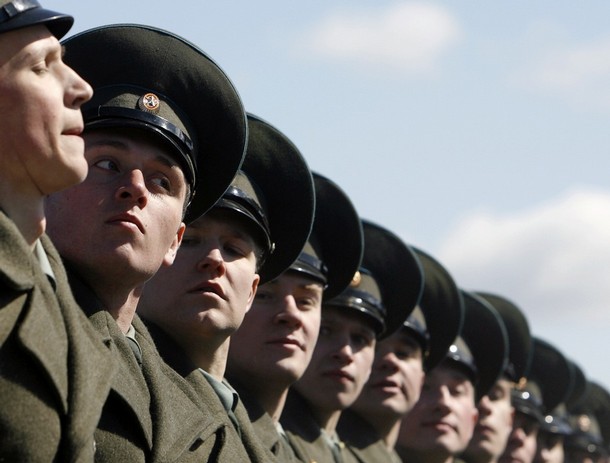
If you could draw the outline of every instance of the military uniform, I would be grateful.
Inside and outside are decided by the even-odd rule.
[[[281,422],[285,429],[289,441],[295,452],[304,463],[349,463],[358,461],[354,455],[346,448],[345,444],[334,437],[325,434],[310,411],[312,406],[295,390],[291,390],[288,395],[282,416]]]
[[[215,452],[223,437],[216,432],[213,415],[202,410],[198,403],[198,397],[190,385],[162,360],[147,329],[136,315],[132,324],[135,329],[135,337],[141,349],[141,368],[126,338],[111,315],[87,286],[71,273],[70,281],[75,297],[95,328],[109,345],[114,345],[114,359],[119,369],[112,382],[111,387],[95,436],[97,447],[95,460],[101,462],[202,462]]]
[[[239,382],[231,379],[231,384],[235,387],[239,394],[248,413],[249,419],[256,434],[262,443],[262,445],[272,453],[279,462],[286,463],[304,461],[296,455],[294,450],[291,446],[283,430],[281,432],[268,414],[264,411],[255,397],[249,393],[248,388]]]
[[[352,410],[348,409],[343,412],[337,430],[340,437],[345,443],[349,452],[351,452],[359,463],[400,463],[401,459],[395,451],[390,451],[371,424],[364,419]]]
[[[290,140],[273,127],[255,116],[248,115],[250,134],[247,155],[244,162],[243,170],[264,188],[265,210],[270,220],[270,234],[277,247],[270,260],[266,260],[260,271],[262,283],[276,279],[285,272],[322,284],[329,290],[338,292],[349,283],[360,261],[362,250],[362,240],[359,219],[351,203],[345,194],[327,180],[315,175],[313,181],[303,158]],[[250,392],[248,387],[251,376],[247,357],[240,356],[241,349],[249,350],[248,344],[243,344],[239,330],[231,341],[232,362],[230,356],[227,375],[242,397],[255,431],[265,447],[281,462],[311,461],[292,448],[284,431],[262,407],[257,396]],[[255,303],[246,318],[246,326],[249,315],[256,311],[269,310]],[[255,329],[273,331],[276,327],[267,325]],[[340,250],[334,245],[340,235],[343,245]],[[315,186],[315,219],[311,233],[314,208],[313,191]],[[274,377],[264,378],[257,375],[255,380],[271,381]],[[273,371],[277,366],[268,365],[269,371]],[[284,382],[283,387],[287,390],[290,382]],[[283,184],[278,184],[277,178],[283,178]],[[281,392],[275,399],[280,400]]]
[[[215,391],[199,369],[190,362],[180,346],[173,341],[162,329],[152,323],[148,323],[149,328],[161,355],[166,362],[188,382],[197,396],[196,400],[199,408],[210,418],[209,431],[215,435],[215,446],[207,446],[211,452],[201,461],[212,462],[216,461],[229,462],[240,462],[245,461],[266,463],[274,461],[273,455],[265,450],[253,428],[244,405],[239,401],[233,412],[235,423],[233,423]]]
[[[0,396],[3,400],[0,410],[0,461],[57,462],[92,461],[94,449],[93,433],[102,411],[114,370],[111,358],[112,348],[106,348],[77,306],[71,294],[60,258],[48,238],[43,235],[41,242],[54,274],[55,289],[13,222],[0,210]]]

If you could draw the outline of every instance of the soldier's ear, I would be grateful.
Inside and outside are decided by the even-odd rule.
[[[163,266],[168,266],[172,265],[174,261],[182,240],[186,227],[185,223],[183,221],[179,227],[169,248],[164,257],[163,262]]]
[[[260,282],[260,278],[259,274],[254,274],[253,280],[252,283],[251,291],[249,295],[247,305],[246,312],[250,310],[251,307],[255,297],[259,282]]]

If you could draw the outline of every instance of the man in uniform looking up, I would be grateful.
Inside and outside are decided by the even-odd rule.
[[[273,126],[253,115],[248,115],[249,136],[247,153],[242,168],[229,188],[211,210],[187,226],[182,246],[173,266],[162,269],[147,283],[139,310],[147,321],[160,352],[167,362],[191,383],[210,409],[214,411],[213,399],[220,400],[226,405],[222,411],[232,420],[225,446],[233,455],[222,455],[223,461],[258,461],[266,463],[272,456],[267,456],[254,432],[246,411],[239,397],[224,377],[229,347],[239,335],[238,330],[254,299],[259,282],[275,278],[297,258],[309,235],[314,211],[313,183],[308,166],[294,145]],[[252,334],[265,337],[265,331],[259,330]]]
[[[47,202],[49,232],[70,272],[70,283],[79,304],[93,325],[106,341],[118,368],[96,432],[96,461],[105,462],[205,461],[223,436],[212,426],[212,417],[199,407],[195,393],[180,376],[162,361],[148,332],[135,311],[145,283],[162,267],[172,264],[181,241],[186,224],[213,205],[230,184],[243,159],[247,129],[243,106],[232,84],[214,62],[196,47],[176,35],[150,27],[133,25],[116,25],[92,29],[70,38],[65,44],[69,63],[91,82],[96,94],[84,108],[86,156],[90,172],[84,183],[50,196]]]

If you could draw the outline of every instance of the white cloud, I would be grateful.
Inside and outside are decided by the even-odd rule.
[[[543,320],[560,325],[574,320],[576,316],[604,322],[610,321],[610,292],[608,284],[610,280],[610,192],[579,190],[570,192],[555,200],[512,215],[501,215],[478,213],[464,219],[450,234],[438,255],[462,287],[496,292],[512,299],[539,323]]]
[[[447,9],[430,3],[410,2],[399,2],[385,9],[351,11],[333,15],[325,19],[312,30],[307,40],[309,48],[322,56],[350,61],[364,66],[379,65],[410,73],[428,73],[436,69],[440,59],[460,38],[461,30],[457,21]]]
[[[528,67],[514,76],[514,81],[522,86],[549,94],[562,96],[570,102],[579,106],[610,108],[610,95],[608,91],[610,84],[610,37],[601,37],[590,42],[576,44],[564,43],[548,46],[536,53]]]

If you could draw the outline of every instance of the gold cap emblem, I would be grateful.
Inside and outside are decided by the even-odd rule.
[[[155,114],[158,112],[160,104],[160,100],[156,94],[152,93],[147,93],[141,97],[138,101],[138,105],[141,110],[149,112]]]
[[[362,277],[359,271],[356,271],[350,283],[351,288],[352,287],[356,287],[360,285],[362,278]]]

